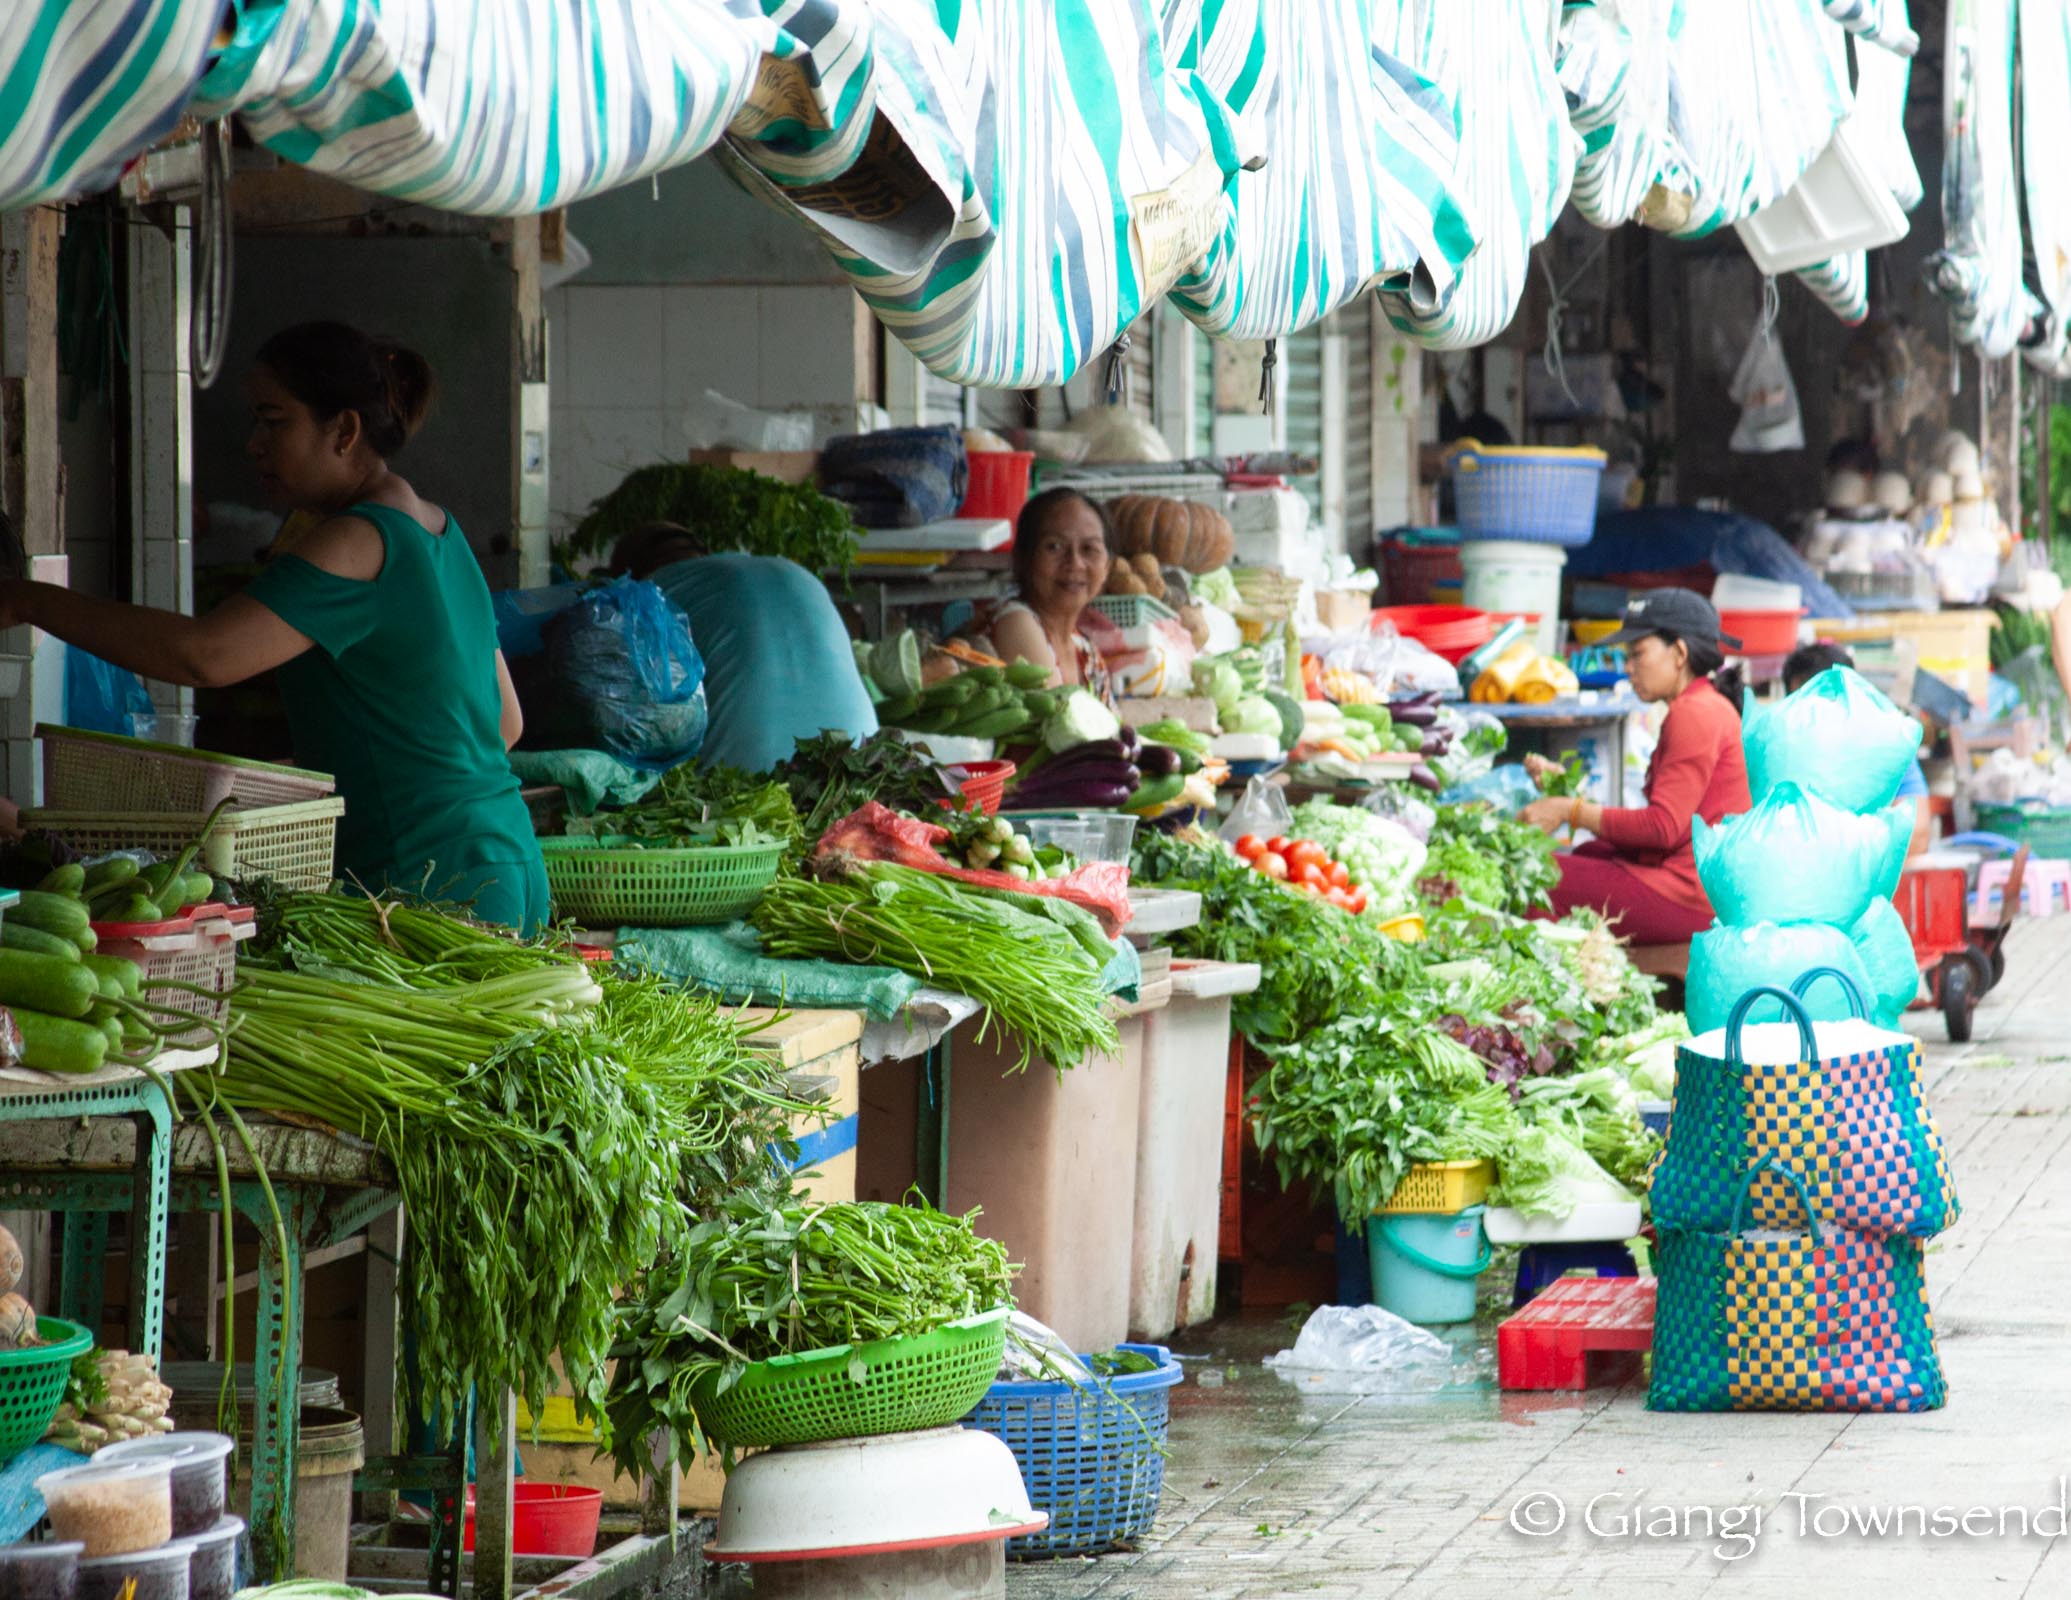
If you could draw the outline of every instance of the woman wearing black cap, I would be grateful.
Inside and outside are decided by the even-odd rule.
[[[1670,706],[1645,780],[1645,807],[1616,809],[1570,798],[1543,798],[1524,808],[1522,819],[1551,833],[1564,826],[1595,835],[1593,841],[1557,858],[1561,876],[1552,898],[1556,917],[1587,907],[1615,921],[1618,931],[1636,944],[1681,944],[1710,926],[1714,916],[1695,868],[1691,819],[1701,815],[1710,825],[1752,808],[1737,706],[1711,681],[1738,640],[1722,634],[1717,613],[1705,598],[1687,589],[1661,589],[1633,597],[1623,627],[1606,642],[1626,644],[1628,675],[1640,700]],[[1536,778],[1558,770],[1552,763],[1531,756],[1526,763]]]

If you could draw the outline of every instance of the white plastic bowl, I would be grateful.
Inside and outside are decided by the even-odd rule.
[[[716,1560],[745,1562],[820,1559],[946,1547],[1042,1531],[1048,1515],[1033,1509],[1013,1455],[1003,1442],[986,1432],[948,1428],[790,1447],[759,1453],[739,1463],[726,1482],[716,1539],[704,1551]]]

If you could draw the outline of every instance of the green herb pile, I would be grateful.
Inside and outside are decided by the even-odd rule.
[[[874,799],[890,809],[936,821],[937,801],[954,796],[955,791],[936,762],[893,734],[881,733],[856,743],[844,734],[831,732],[797,744],[793,756],[777,767],[772,775],[789,789],[803,821],[803,835],[808,849],[832,825]]]
[[[1117,1033],[1105,1010],[1103,971],[1112,952],[1089,912],[1052,897],[975,889],[934,874],[885,863],[866,863],[836,882],[780,877],[752,914],[766,952],[773,957],[827,959],[896,968],[939,988],[967,995],[986,1007],[978,1036],[1017,1040],[1022,1068],[1038,1055],[1061,1071],[1117,1046]]]
[[[689,528],[709,551],[740,551],[789,559],[815,573],[849,572],[860,545],[849,508],[806,485],[791,485],[744,469],[679,462],[662,462],[636,469],[591,508],[566,542],[555,545],[555,560],[570,571],[582,560],[607,553],[619,538],[652,522],[670,522]]]
[[[1484,804],[1438,806],[1419,887],[1425,899],[1438,907],[1457,899],[1479,907],[1521,915],[1550,906],[1550,892],[1559,879],[1551,839],[1539,829],[1504,818]]]
[[[696,1226],[678,1252],[646,1274],[620,1307],[616,1373],[606,1407],[617,1461],[630,1474],[648,1472],[646,1437],[657,1430],[674,1440],[679,1463],[686,1466],[711,1445],[698,1421],[691,1397],[702,1388],[724,1393],[752,1362],[836,1346],[931,1332],[947,1323],[1012,1304],[1011,1269],[1003,1246],[975,1233],[976,1212],[958,1219],[919,1204],[777,1202],[745,1197],[730,1203],[723,1216]]]
[[[233,997],[230,1047],[220,1074],[182,1083],[211,1113],[256,1110],[304,1115],[373,1142],[393,1164],[412,1225],[401,1290],[423,1356],[424,1402],[457,1419],[470,1388],[517,1391],[538,1414],[552,1383],[555,1356],[579,1395],[601,1404],[615,1293],[688,1234],[694,1211],[737,1189],[774,1183],[768,1147],[787,1141],[790,1116],[808,1110],[783,1095],[778,1059],[756,1050],[718,1006],[656,983],[607,978],[601,988],[582,963],[549,947],[521,945],[435,912],[347,897],[289,896],[272,906],[270,938]]]
[[[790,789],[773,778],[722,765],[702,766],[690,761],[667,770],[644,798],[629,807],[569,821],[567,832],[573,835],[618,836],[680,844],[715,839],[728,843],[780,841],[794,854],[804,842],[801,820]]]

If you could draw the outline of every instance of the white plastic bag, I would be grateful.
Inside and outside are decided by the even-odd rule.
[[[1249,780],[1244,793],[1219,831],[1219,836],[1226,841],[1234,841],[1246,835],[1255,835],[1261,838],[1283,835],[1292,823],[1292,813],[1283,790],[1267,776],[1259,775]]]
[[[699,397],[690,401],[683,407],[682,424],[686,440],[692,448],[725,449],[771,452],[813,450],[813,416],[809,413],[773,414],[741,404],[710,388]]]
[[[1316,1309],[1304,1324],[1294,1346],[1265,1359],[1265,1366],[1292,1378],[1322,1373],[1342,1374],[1386,1382],[1386,1387],[1441,1388],[1450,1379],[1453,1349],[1435,1335],[1378,1306],[1327,1306]]]
[[[1735,453],[1770,453],[1803,449],[1804,435],[1797,392],[1774,328],[1772,306],[1775,293],[1773,280],[1765,285],[1765,311],[1742,357],[1729,390],[1729,397],[1742,407],[1742,413],[1728,446]]]

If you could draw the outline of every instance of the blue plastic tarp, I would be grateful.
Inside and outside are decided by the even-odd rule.
[[[1812,566],[1773,528],[1749,516],[1676,507],[1660,507],[1600,515],[1591,543],[1568,553],[1567,570],[1570,577],[1587,580],[1622,574],[1666,572],[1707,564],[1719,573],[1763,578],[1796,585],[1814,616],[1845,620],[1854,616],[1853,608],[1826,584]]]

